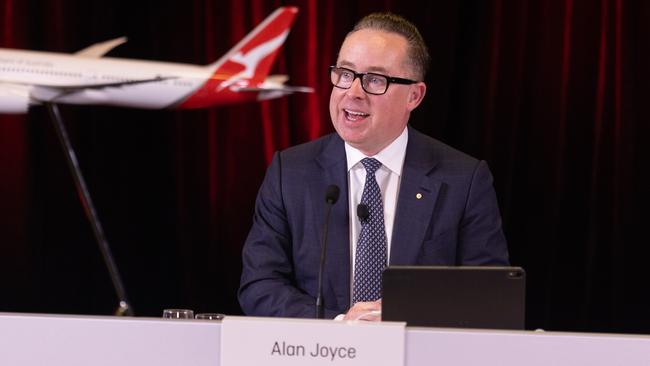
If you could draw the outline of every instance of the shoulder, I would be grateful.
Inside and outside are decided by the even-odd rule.
[[[420,165],[429,166],[435,166],[439,169],[451,172],[465,172],[475,170],[481,161],[480,160],[446,144],[436,139],[426,135],[412,128],[409,128],[409,137],[407,149],[407,160]]]
[[[312,141],[293,146],[279,152],[279,158],[283,164],[288,164],[298,166],[312,162],[320,156],[328,154],[330,149],[338,149],[340,144],[340,149],[344,149],[343,142],[336,133],[331,133]]]

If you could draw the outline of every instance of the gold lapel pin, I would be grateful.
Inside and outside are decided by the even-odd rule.
[[[416,199],[420,200],[423,197],[421,193],[417,193],[416,195]]]

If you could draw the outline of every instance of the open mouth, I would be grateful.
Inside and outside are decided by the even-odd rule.
[[[354,122],[362,120],[368,117],[370,115],[369,114],[361,112],[344,109],[345,116],[347,120]]]

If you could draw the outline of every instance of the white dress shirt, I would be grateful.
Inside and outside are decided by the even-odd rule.
[[[389,145],[377,154],[372,157],[378,160],[383,165],[376,171],[375,176],[381,192],[384,205],[384,222],[387,240],[387,260],[390,260],[390,249],[400,182],[408,139],[408,128],[404,128],[403,132]],[[365,182],[366,172],[361,160],[368,156],[346,143],[345,144],[348,172],[350,232],[351,267],[352,271],[351,282],[354,276],[356,248],[361,228],[361,223],[357,214],[357,207],[361,200]]]

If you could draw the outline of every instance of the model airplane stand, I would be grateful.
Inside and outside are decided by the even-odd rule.
[[[84,178],[80,169],[76,155],[69,138],[56,103],[47,102],[45,105],[49,113],[56,131],[59,141],[64,151],[67,163],[75,183],[76,189],[79,196],[86,216],[91,224],[95,238],[100,250],[109,273],[119,301],[118,307],[114,315],[123,315],[134,316],[133,311],[127,299],[126,292],[106,238]]]

